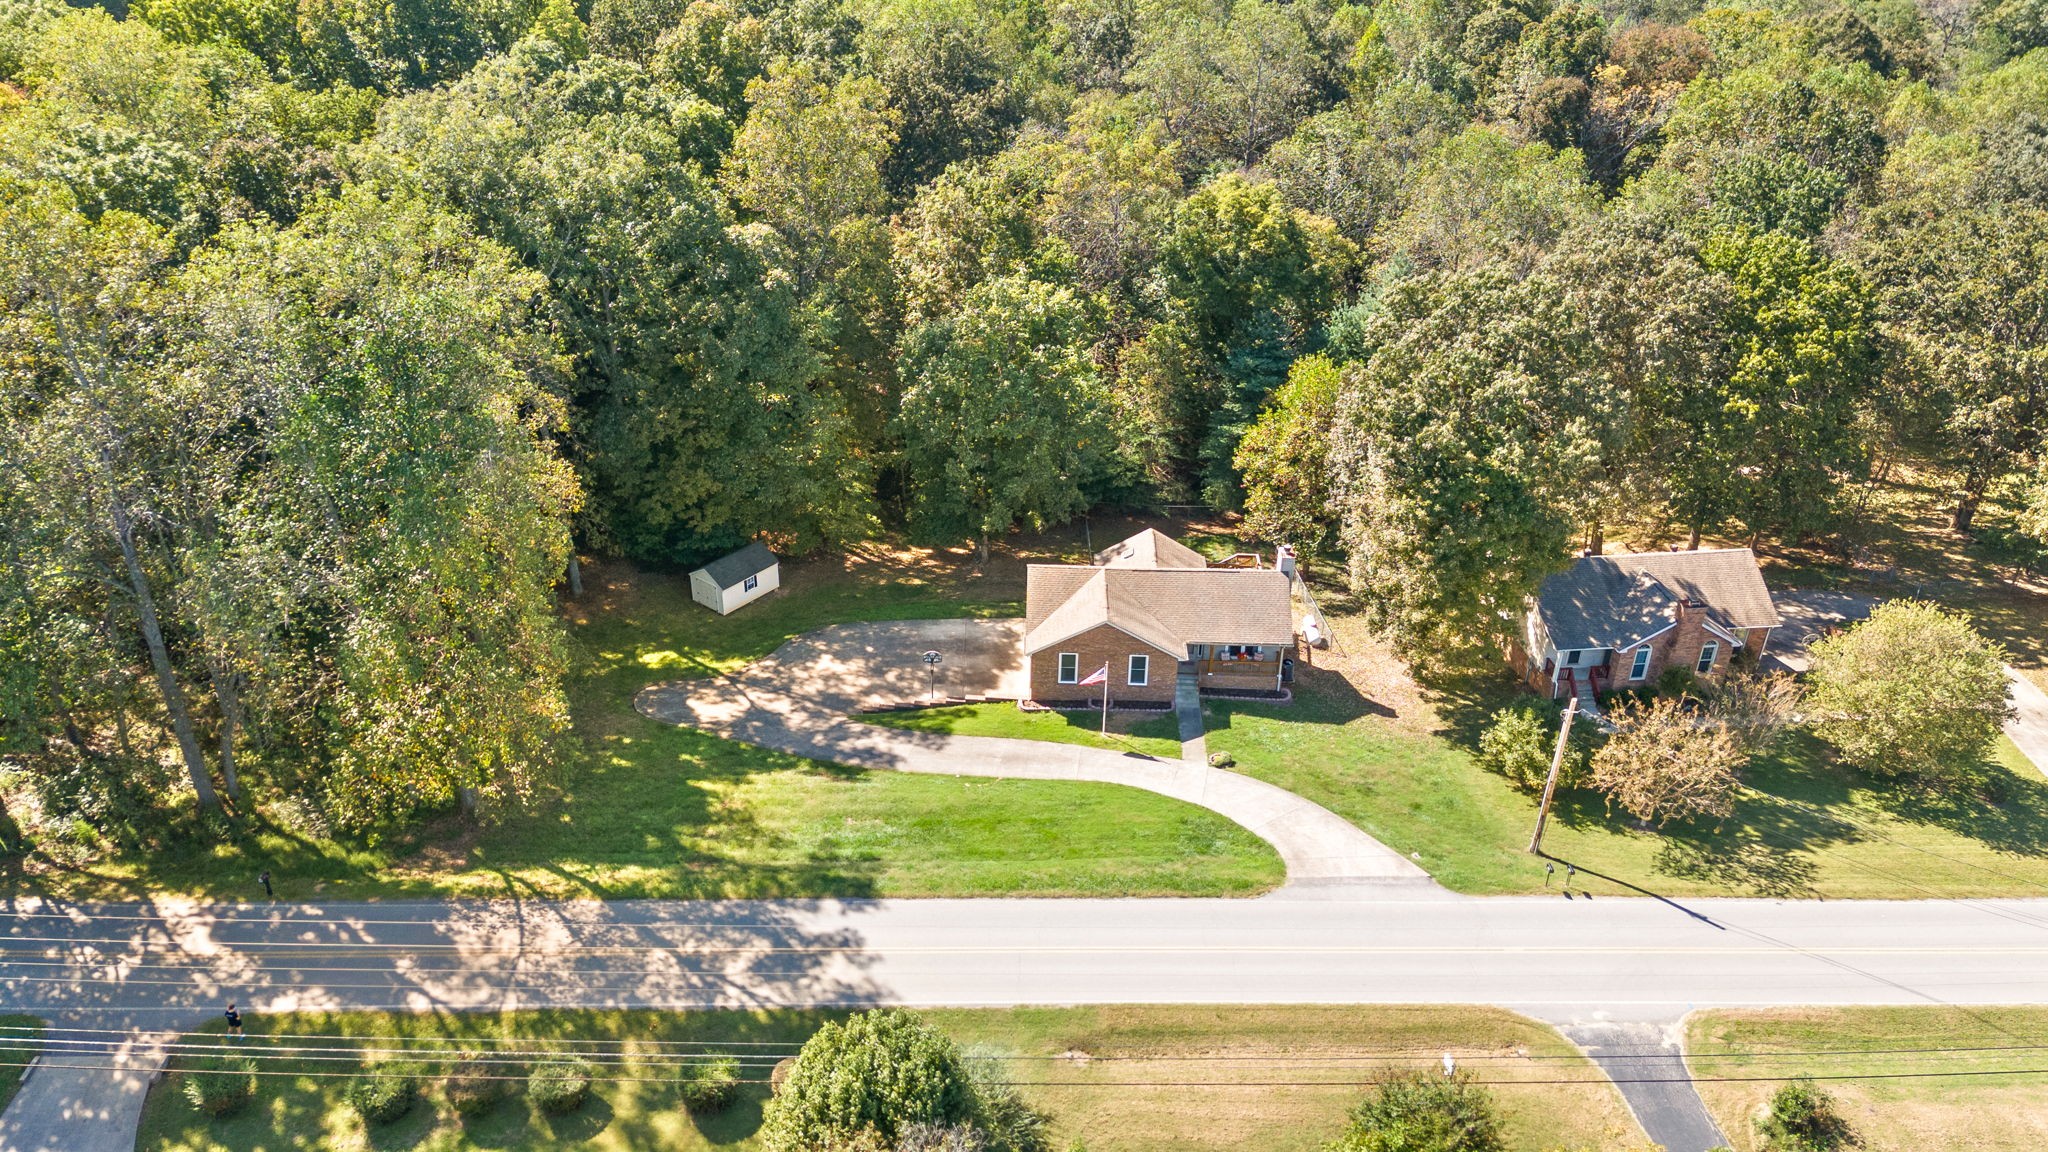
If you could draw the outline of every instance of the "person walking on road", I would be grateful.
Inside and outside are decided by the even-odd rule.
[[[232,1037],[240,1039],[243,1035],[243,1023],[242,1016],[234,1002],[230,1002],[224,1014],[228,1028],[228,1034]]]

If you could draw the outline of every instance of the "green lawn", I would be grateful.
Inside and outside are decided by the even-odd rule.
[[[1836,1098],[1865,1152],[2034,1152],[2048,1144],[2048,1079],[2039,1050],[2013,1050],[2042,1044],[2048,1033],[2048,1008],[1965,1008],[1931,1007],[1748,1010],[1699,1012],[1688,1020],[1687,1056],[1695,1077],[1767,1077],[1759,1082],[1701,1082],[1699,1093],[1738,1152],[1759,1152],[1754,1122],[1785,1075],[1807,1074]],[[1970,1073],[1956,1076],[1927,1076],[1931,1072]],[[1926,1050],[1975,1048],[1975,1052]]]
[[[1038,740],[1134,752],[1162,759],[1177,759],[1180,755],[1177,721],[1172,714],[1150,715],[1111,712],[1108,735],[1099,733],[1100,712],[1024,712],[1012,703],[993,702],[861,715],[860,720],[876,725],[925,732]]]
[[[1670,825],[1660,833],[1640,830],[1591,791],[1561,791],[1546,837],[1547,852],[1580,868],[1581,886],[1597,893],[1628,894],[1905,898],[2039,894],[2048,889],[2048,782],[2001,738],[1994,767],[2005,794],[1995,805],[1973,796],[1934,796],[1878,785],[1829,764],[1819,741],[1794,736],[1781,756],[1752,766],[1738,811],[1726,822]],[[1413,853],[1433,876],[1455,890],[1474,893],[1530,893],[1546,886],[1541,862],[1525,853],[1537,800],[1475,766],[1456,733],[1428,734],[1386,718],[1334,673],[1304,668],[1292,707],[1210,700],[1208,747],[1233,753],[1239,769],[1322,803],[1404,854]],[[1493,701],[1473,699],[1445,709],[1468,729]]]
[[[40,1046],[39,1041],[44,1025],[40,1019],[29,1015],[7,1014],[0,1016],[0,1110],[4,1110],[17,1091],[28,1064],[32,1060]]]
[[[1635,1147],[1642,1139],[1613,1090],[1560,1036],[1539,1023],[1496,1009],[1453,1007],[1133,1006],[924,1011],[920,1013],[972,1052],[1004,1060],[1003,1070],[1051,1120],[1055,1149],[1083,1142],[1090,1152],[1181,1152],[1193,1149],[1311,1152],[1341,1129],[1345,1113],[1376,1073],[1389,1068],[1434,1068],[1448,1050],[1484,1068],[1487,1080],[1583,1078],[1583,1084],[1496,1088],[1514,1151]],[[435,1090],[394,1126],[368,1134],[340,1101],[341,1079],[313,1076],[353,1065],[293,1060],[264,1067],[287,1074],[264,1078],[259,1101],[238,1117],[209,1123],[184,1102],[176,1072],[148,1098],[138,1152],[277,1152],[304,1147],[454,1150],[470,1149],[694,1152],[753,1148],[766,1088],[749,1084],[738,1104],[719,1115],[689,1116],[668,1083],[607,1084],[585,1109],[562,1119],[540,1117],[516,1094],[477,1119],[457,1120]],[[358,1014],[262,1017],[263,1032],[381,1038],[457,1038],[474,1048],[516,1037],[503,1046],[528,1053],[595,1039],[633,1059],[624,1075],[660,1080],[677,1073],[646,1061],[658,1044],[686,1043],[749,1053],[752,1080],[839,1012],[682,1013],[551,1011],[480,1017]],[[249,1051],[263,1052],[264,1039],[251,1036]]]
[[[615,568],[591,571],[586,597],[568,610],[576,660],[569,687],[576,737],[555,800],[477,831],[449,824],[415,837],[377,843],[301,837],[259,820],[228,845],[181,845],[33,878],[29,886],[74,897],[137,898],[173,891],[255,899],[255,873],[269,868],[280,897],[573,896],[686,898],[747,896],[1250,895],[1280,884],[1285,872],[1273,850],[1248,832],[1206,810],[1135,789],[1074,782],[964,779],[842,769],[649,721],[631,710],[632,696],[651,681],[729,671],[771,651],[791,636],[833,622],[994,614],[1013,609],[1014,582],[985,583],[945,568],[921,568],[898,559],[785,565],[783,592],[722,618],[689,600],[686,579]],[[1148,749],[1160,747],[1145,728],[1136,736]]]

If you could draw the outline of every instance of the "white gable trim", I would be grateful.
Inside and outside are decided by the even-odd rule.
[[[1710,616],[1704,619],[1705,629],[1729,644],[1739,648],[1744,643],[1714,622]]]
[[[1027,656],[1034,656],[1051,648],[1093,630],[1105,627],[1125,635],[1158,651],[1164,652],[1171,656],[1175,651],[1174,647],[1157,642],[1110,621],[1098,621],[1051,640],[1046,641],[1026,652]],[[1175,659],[1185,659],[1185,649]]]
[[[1677,622],[1673,621],[1662,628],[1628,643],[1616,646],[1612,649],[1617,653],[1628,652],[1672,630],[1677,626]]]

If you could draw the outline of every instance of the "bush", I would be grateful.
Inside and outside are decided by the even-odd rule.
[[[345,1101],[367,1124],[376,1125],[390,1124],[406,1115],[416,1103],[419,1093],[419,1081],[416,1069],[402,1065],[367,1066],[363,1073],[354,1079],[345,1091]]]
[[[1488,728],[1480,736],[1475,761],[1482,769],[1502,775],[1518,788],[1527,791],[1541,790],[1547,777],[1563,712],[1554,706],[1523,706],[1496,711]],[[1575,788],[1583,783],[1592,752],[1595,730],[1590,723],[1575,722],[1560,770],[1559,787]]]
[[[579,1057],[545,1061],[535,1066],[529,1074],[527,1084],[527,1096],[544,1112],[551,1115],[562,1115],[579,1109],[589,1098],[592,1078],[596,1070],[590,1062]]]
[[[483,1114],[503,1099],[506,1093],[501,1066],[481,1063],[483,1054],[471,1052],[461,1054],[458,1065],[448,1073],[443,1084],[443,1092],[453,1110],[461,1117],[473,1117]]]
[[[245,1056],[211,1057],[184,1075],[182,1093],[195,1109],[209,1117],[220,1118],[235,1114],[248,1104],[256,1092],[255,1062]]]
[[[1411,1074],[1381,1079],[1371,1095],[1352,1112],[1345,1134],[1327,1146],[1329,1152],[1504,1152],[1500,1123],[1487,1089],[1468,1082],[1462,1074],[1456,1077]]]
[[[1682,665],[1672,665],[1664,670],[1657,679],[1657,691],[1661,696],[1679,698],[1698,695],[1700,691],[1700,681],[1697,675],[1689,668]]]
[[[736,1059],[724,1057],[699,1067],[682,1090],[683,1103],[691,1114],[707,1114],[719,1112],[730,1106],[737,1097],[739,1086],[739,1065]]]
[[[779,1095],[768,1104],[762,1129],[763,1145],[769,1152],[801,1152],[848,1141],[871,1128],[886,1145],[892,1145],[908,1126],[920,1124],[950,1126],[974,1119],[975,1097],[962,1057],[951,1040],[910,1014],[895,1009],[861,1013],[841,1023],[827,1023],[804,1044]]]
[[[1897,600],[1876,607],[1868,619],[1813,645],[1807,712],[1816,717],[1818,731],[1846,761],[1869,774],[1953,780],[1969,773],[1986,755],[2011,710],[2004,670],[2005,652],[1975,630],[1966,618],[1925,603]]]
[[[1767,1147],[1778,1152],[1830,1152],[1855,1144],[1854,1135],[1846,1121],[1838,1112],[1833,1097],[1806,1081],[1794,1081],[1781,1087],[1772,1097],[1769,1113],[1757,1124]]]

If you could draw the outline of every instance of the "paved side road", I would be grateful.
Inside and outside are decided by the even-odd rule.
[[[0,1152],[134,1152],[142,1108],[154,1073],[162,1066],[169,1037],[140,1031],[115,1051],[62,1054],[51,1050],[33,1070],[0,1119]],[[66,1015],[50,1021],[57,1028],[79,1024],[81,1020]],[[92,1018],[91,1027],[110,1027],[106,1018]]]
[[[2005,726],[2006,734],[2044,775],[2048,775],[2048,695],[2009,665],[2006,670],[2016,711],[2014,716]]]
[[[1015,642],[1016,621],[946,620],[829,626],[793,640],[765,659],[732,676],[662,683],[639,692],[634,705],[644,714],[667,723],[694,727],[741,742],[852,766],[934,774],[1095,781],[1141,788],[1211,809],[1269,841],[1283,859],[1291,885],[1398,884],[1425,893],[1439,890],[1423,869],[1320,805],[1253,778],[1182,759],[1171,761],[1097,748],[1017,739],[958,736],[881,727],[847,719],[847,715],[881,701],[906,698],[898,684],[926,648],[949,644],[994,653]]]

